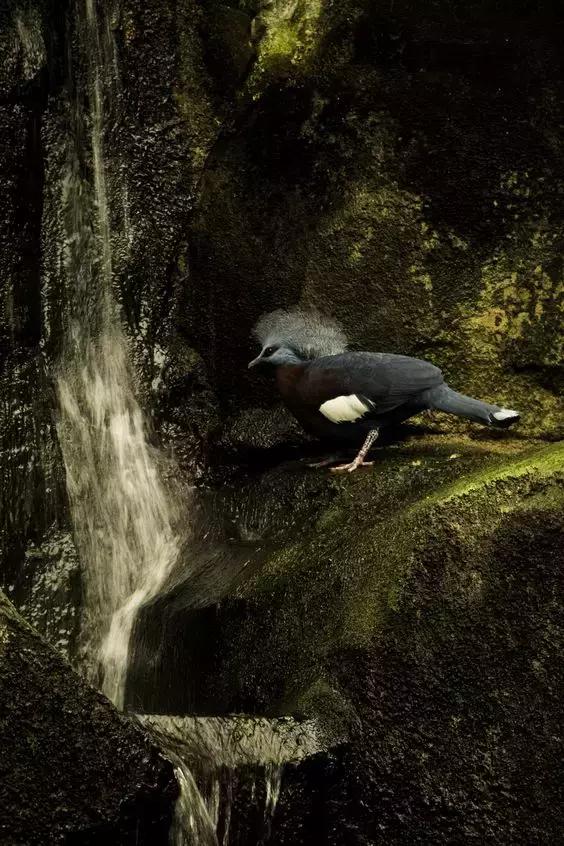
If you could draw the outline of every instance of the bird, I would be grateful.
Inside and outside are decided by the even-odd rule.
[[[349,350],[346,336],[337,321],[316,310],[296,309],[276,309],[260,317],[253,329],[253,334],[261,346],[260,354],[248,364],[248,368],[269,368],[275,371],[278,390],[285,405],[307,432],[321,439],[328,439],[356,446],[359,450],[353,461],[332,467],[331,472],[351,472],[373,464],[365,459],[382,429],[401,422],[426,410],[438,410],[503,430],[520,420],[520,412],[466,396],[452,389],[446,382],[440,369],[428,361],[399,354]]]

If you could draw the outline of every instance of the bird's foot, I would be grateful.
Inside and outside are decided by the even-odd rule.
[[[334,473],[353,472],[360,467],[368,467],[373,466],[374,462],[355,459],[355,460],[349,463],[336,466],[331,468],[330,472]]]

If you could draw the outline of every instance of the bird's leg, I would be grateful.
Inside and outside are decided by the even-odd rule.
[[[364,459],[370,449],[377,438],[379,433],[379,429],[372,429],[368,434],[363,445],[354,460],[350,463],[341,465],[331,468],[331,472],[352,472],[361,466],[371,466],[374,462],[365,462]]]

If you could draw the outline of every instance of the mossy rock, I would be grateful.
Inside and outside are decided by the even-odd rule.
[[[524,513],[534,505],[552,511],[561,493],[556,481],[564,466],[564,453],[560,445],[519,453],[519,442],[484,443],[430,437],[383,451],[375,469],[341,478],[327,480],[320,491],[318,481],[306,482],[305,495],[312,497],[302,528],[288,527],[255,575],[237,586],[236,593],[222,601],[216,623],[219,640],[215,666],[211,668],[210,686],[220,689],[227,708],[253,706],[275,714],[304,709],[329,660],[337,650],[368,647],[400,613],[409,598],[405,588],[423,558],[436,552],[438,565],[449,549],[467,560],[468,569],[473,555],[479,560],[499,526],[513,513]],[[277,513],[277,499],[285,499],[279,481],[269,490],[267,480],[263,480],[264,510]],[[470,588],[474,576],[470,570],[465,577]]]
[[[383,451],[374,469],[339,478],[298,470],[297,506],[310,485],[309,511],[271,547],[262,566],[236,584],[210,613],[194,612],[194,624],[206,622],[207,666],[195,696],[195,708],[317,717],[330,738],[349,736],[332,758],[307,764],[287,774],[275,827],[274,843],[311,843],[322,815],[328,844],[454,843],[472,838],[485,843],[557,842],[562,809],[558,770],[561,753],[559,692],[564,684],[560,659],[564,635],[564,611],[558,590],[562,561],[564,450],[561,444],[543,447],[511,441],[483,442],[428,437]],[[267,496],[285,501],[279,475],[275,484],[263,483],[265,513],[271,508]]]
[[[498,3],[430,4],[424,11],[414,2],[383,4],[280,2],[266,4],[255,18],[257,59],[235,104],[233,121],[214,147],[204,167],[191,226],[191,274],[181,323],[204,359],[225,412],[272,403],[273,390],[245,368],[254,349],[249,330],[262,310],[299,303],[324,309],[342,321],[355,347],[424,356],[442,368],[455,389],[523,410],[523,429],[530,437],[561,437],[563,416],[559,393],[562,377],[562,147],[558,142],[557,109],[562,84],[553,7],[548,4],[521,5],[511,11],[511,25]]]

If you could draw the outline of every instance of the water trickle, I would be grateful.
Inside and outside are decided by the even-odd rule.
[[[183,759],[174,753],[173,749],[167,747],[166,752],[175,766],[175,773],[180,790],[175,809],[175,814],[170,835],[170,846],[219,846],[217,834],[217,817],[219,801],[215,805],[206,801],[196,783],[191,769]]]
[[[262,822],[255,834],[257,843],[266,843],[269,839],[273,817],[279,800],[284,766],[291,762],[298,762],[320,751],[323,746],[315,721],[300,723],[290,718],[269,719],[243,716],[221,717],[175,717],[160,715],[138,715],[139,721],[152,732],[172,760],[188,768],[187,786],[177,806],[173,843],[177,846],[187,846],[192,842],[228,846],[234,793],[245,779],[250,790],[250,805],[262,813]],[[187,799],[192,788],[193,774],[199,779],[198,803]],[[189,838],[197,834],[195,841]]]
[[[130,636],[135,618],[142,604],[157,594],[172,571],[179,554],[179,540],[173,529],[174,506],[159,477],[157,456],[148,444],[143,416],[132,391],[123,336],[117,328],[109,327],[98,340],[91,339],[86,349],[86,360],[68,363],[59,379],[58,388],[61,415],[59,429],[77,544],[84,564],[84,616],[82,628],[82,652],[92,678],[118,707],[123,707]],[[104,677],[98,677],[100,663]]]

